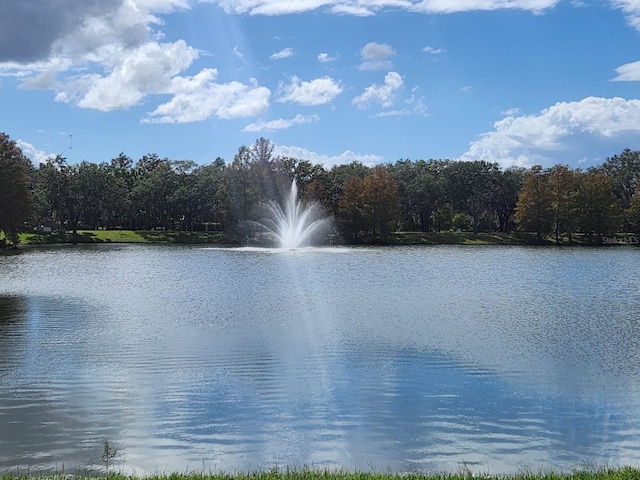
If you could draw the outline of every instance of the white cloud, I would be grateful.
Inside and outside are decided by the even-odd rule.
[[[561,152],[579,150],[589,141],[604,141],[631,134],[637,135],[640,131],[640,100],[627,100],[620,98],[588,97],[578,102],[559,102],[536,115],[508,116],[496,122],[493,131],[482,134],[479,139],[471,144],[469,149],[460,159],[485,160],[499,163],[503,166],[521,165],[528,166],[538,163],[545,165],[555,163],[554,157]],[[576,158],[581,158],[585,155],[581,154]]]
[[[363,5],[345,4],[335,4],[331,9],[332,13],[338,14],[356,16],[363,17],[367,17],[375,15],[375,11],[371,8]]]
[[[260,121],[252,123],[244,127],[243,131],[252,132],[273,131],[287,129],[293,126],[317,122],[320,118],[316,115],[303,116],[299,114],[291,119],[280,119],[268,121]]]
[[[411,115],[412,111],[408,108],[404,108],[400,110],[390,110],[377,113],[372,116],[376,117],[395,117],[406,116]]]
[[[390,107],[394,104],[394,100],[397,92],[401,89],[404,83],[402,77],[396,72],[389,72],[385,77],[385,81],[384,85],[372,85],[366,88],[364,92],[353,99],[351,103],[361,108],[365,108],[371,104],[378,104],[386,108]]]
[[[173,78],[188,67],[198,56],[198,52],[180,40],[171,44],[148,42],[133,50],[113,51],[109,56],[108,75],[91,74],[77,77],[75,81],[67,85],[58,93],[57,98],[64,101],[76,101],[79,107],[108,111],[130,107],[139,103],[150,94],[170,93]]]
[[[333,57],[326,53],[319,53],[317,57],[318,61],[322,63],[326,63],[331,62],[338,60],[338,56]]]
[[[16,143],[26,157],[30,159],[34,163],[36,167],[40,164],[46,163],[47,159],[56,157],[56,153],[47,153],[43,151],[38,149],[30,143],[17,138]]]
[[[412,95],[404,101],[405,107],[401,109],[397,109],[384,111],[375,114],[374,117],[397,117],[413,115],[427,116],[427,108],[424,102],[424,97],[418,95],[418,88],[417,86],[412,89]]]
[[[382,156],[371,154],[358,154],[350,150],[348,150],[338,155],[331,156],[317,153],[301,147],[277,145],[274,149],[274,155],[283,156],[307,160],[315,164],[322,164],[326,168],[330,168],[336,165],[347,164],[357,160],[366,165],[373,166],[385,162]]]
[[[257,15],[281,15],[306,12],[324,8],[328,8],[332,13],[362,16],[372,15],[381,10],[396,9],[435,14],[440,13],[449,13],[478,10],[516,9],[530,11],[537,14],[542,13],[558,4],[561,0],[306,0],[302,1],[280,0],[207,0],[220,6],[230,13]],[[623,3],[629,3],[635,0],[627,0]]]
[[[171,100],[159,106],[144,119],[142,123],[184,123],[201,121],[214,116],[221,119],[244,118],[261,114],[268,108],[271,93],[269,89],[259,86],[255,80],[249,85],[238,82],[232,82],[224,84],[216,83],[217,69],[206,69],[192,77],[177,77],[172,80],[169,91],[173,96]]]
[[[560,3],[560,0],[421,0],[413,4],[410,10],[424,13],[439,14],[472,11],[486,11],[508,9],[513,9],[530,11],[538,15]]]
[[[315,79],[308,82],[303,81],[296,76],[293,76],[289,85],[280,85],[281,95],[278,99],[279,102],[294,102],[301,105],[310,106],[325,104],[330,102],[340,94],[343,90],[340,83],[327,76]]]
[[[640,0],[609,0],[611,5],[615,8],[623,11],[626,15],[628,21],[631,26],[637,30],[640,30]]]
[[[5,52],[0,48],[0,74],[23,78],[21,88],[51,90],[55,92],[55,100],[105,112],[128,108],[148,102],[153,96],[168,96],[165,102],[157,106],[142,122],[147,123],[172,123],[198,121],[214,116],[218,118],[235,118],[256,115],[268,108],[271,91],[253,81],[248,84],[238,82],[216,83],[217,70],[205,69],[188,77],[182,75],[203,53],[181,40],[170,43],[162,43],[163,33],[159,28],[164,24],[159,15],[190,9],[196,0],[66,0],[65,9],[51,8],[50,0],[32,0],[33,8],[12,8],[3,10],[3,21],[13,17],[21,25],[46,24],[48,28],[32,32],[34,47],[25,44]],[[0,28],[0,45],[8,45],[3,37],[9,33]],[[237,47],[232,52],[241,59],[242,54]]]
[[[500,112],[502,116],[515,116],[520,114],[521,113],[521,109],[518,107],[514,107]]]
[[[427,45],[421,50],[424,52],[429,54],[433,54],[435,55],[440,54],[445,52],[445,50],[440,48],[435,48]]]
[[[296,53],[295,52],[292,48],[288,47],[283,49],[278,52],[272,54],[270,57],[273,60],[278,60],[288,58],[294,55]]]
[[[389,58],[397,53],[389,44],[382,44],[374,42],[370,42],[362,48],[360,54],[363,61],[358,68],[361,70],[389,70],[393,65]]]
[[[233,55],[237,57],[239,59],[243,59],[244,56],[237,45],[233,47],[232,51]]]
[[[619,67],[614,71],[619,75],[611,80],[613,81],[640,81],[640,61],[630,63],[626,64]]]

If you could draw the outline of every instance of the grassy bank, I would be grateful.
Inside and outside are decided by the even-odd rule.
[[[189,244],[222,244],[229,243],[227,236],[221,232],[198,232],[164,231],[102,230],[78,230],[78,235],[74,238],[71,232],[58,233],[52,234],[26,233],[20,234],[20,243],[24,245],[56,244],[65,243],[162,243]]]
[[[578,470],[567,473],[532,473],[528,472],[507,476],[499,476],[479,474],[473,474],[469,472],[434,474],[406,473],[400,474],[316,470],[280,470],[276,469],[262,472],[248,473],[224,473],[204,474],[198,473],[153,475],[145,477],[129,476],[117,473],[99,477],[86,477],[62,474],[47,476],[14,475],[8,474],[0,476],[0,480],[64,480],[85,478],[95,480],[139,480],[143,478],[150,480],[470,480],[480,478],[486,480],[630,480],[640,480],[640,470],[632,468],[623,468],[619,469],[587,470]]]
[[[52,234],[24,233],[20,235],[20,244],[25,245],[76,243],[158,243],[181,244],[207,244],[230,245],[234,244],[233,239],[223,232],[192,232],[155,230],[151,231],[116,230],[79,230],[75,240],[70,232]],[[355,242],[359,244],[400,245],[556,245],[554,238],[545,238],[541,244],[535,234],[523,232],[499,233],[447,232],[396,232],[386,239],[368,242]],[[595,236],[591,238],[591,243],[587,236],[582,234],[574,234],[571,239],[563,238],[562,245],[586,245],[600,246],[606,244],[610,246],[617,245],[635,246],[639,243],[636,236],[620,234],[605,239]]]

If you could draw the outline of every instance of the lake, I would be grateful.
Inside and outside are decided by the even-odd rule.
[[[173,471],[250,471],[287,466],[406,472],[470,471],[495,474],[640,464],[640,250],[636,248],[462,247],[338,248],[291,251],[168,246],[106,245],[80,247],[28,248],[20,255],[0,257],[0,472],[100,470],[105,440],[115,451],[114,468],[140,474]]]

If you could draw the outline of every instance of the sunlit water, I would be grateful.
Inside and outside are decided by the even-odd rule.
[[[592,466],[640,465],[640,250],[631,248],[575,249],[499,247],[457,247],[282,250],[147,246],[35,248],[17,256],[0,257],[0,471],[88,471],[101,468],[104,440],[117,450],[115,468],[140,474],[173,471],[249,471],[287,465],[385,471],[458,471],[465,467],[478,472],[507,473]]]

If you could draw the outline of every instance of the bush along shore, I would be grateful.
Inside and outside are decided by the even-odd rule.
[[[45,475],[15,474],[7,473],[0,476],[0,480],[78,480],[82,479],[101,480],[181,480],[471,480],[475,479],[494,480],[640,480],[640,470],[636,468],[625,467],[620,468],[577,470],[565,473],[549,472],[543,473],[523,472],[512,475],[501,475],[475,474],[465,470],[455,473],[444,473],[428,474],[412,472],[406,473],[376,473],[304,469],[273,469],[265,471],[246,473],[179,473],[152,475],[142,477],[128,475],[120,473],[111,473],[100,476],[57,474]]]

